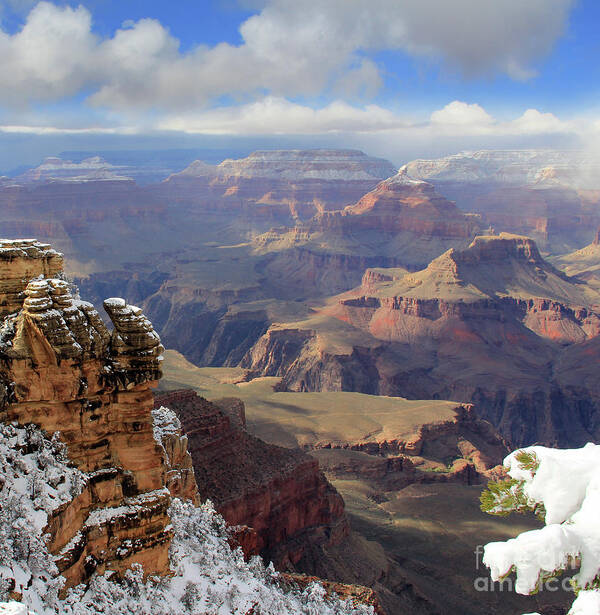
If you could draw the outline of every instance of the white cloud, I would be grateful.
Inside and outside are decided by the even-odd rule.
[[[73,95],[94,79],[94,67],[89,65],[96,43],[95,37],[91,33],[91,17],[88,11],[82,7],[72,9],[68,7],[61,9],[47,2],[42,2],[31,11],[24,26],[21,31],[11,36],[0,31],[0,101],[13,104],[28,100],[41,101],[56,100]]]
[[[408,122],[390,111],[375,105],[368,105],[363,108],[354,107],[342,101],[336,101],[320,109],[315,109],[279,98],[268,97],[260,101],[241,106],[220,108],[209,111],[168,116],[158,123],[157,128],[161,130],[168,130],[194,134],[244,134],[248,135],[275,134],[293,135],[298,134],[308,134],[377,132],[396,129],[409,126]]]
[[[489,114],[479,105],[475,103],[470,104],[460,101],[453,101],[447,105],[442,109],[436,111],[431,114],[431,121],[433,125],[468,127],[488,127],[494,123],[494,118]]]
[[[125,127],[125,126],[109,128],[103,127],[95,127],[77,128],[37,125],[18,125],[0,125],[0,133],[12,134],[45,135],[133,135],[138,134],[139,129],[135,127]]]
[[[543,113],[535,109],[528,109],[518,118],[511,123],[514,129],[521,133],[547,133],[566,132],[573,129],[568,124],[560,120],[551,113]]]
[[[543,113],[535,109],[529,109],[514,119],[497,119],[478,104],[459,101],[453,101],[431,114],[428,120],[401,115],[389,109],[373,104],[359,106],[351,105],[342,100],[337,100],[317,109],[279,97],[269,96],[255,102],[195,111],[168,112],[161,114],[136,114],[137,124],[125,121],[126,117],[115,116],[114,124],[101,123],[91,126],[84,126],[79,118],[77,125],[65,125],[65,117],[56,117],[57,122],[53,125],[50,118],[43,118],[37,114],[30,114],[29,123],[6,123],[0,126],[0,132],[31,134],[141,134],[161,132],[213,135],[379,135],[389,140],[435,139],[439,137],[474,138],[493,138],[557,135],[587,136],[595,129],[593,120],[562,120],[550,113]],[[600,128],[598,120],[595,131]]]
[[[339,100],[318,109],[290,102],[283,98],[267,97],[262,100],[244,105],[223,107],[207,111],[168,114],[157,123],[156,129],[194,134],[217,134],[250,135],[281,134],[287,135],[339,133],[386,134],[391,139],[441,135],[462,137],[469,136],[492,136],[496,137],[566,133],[578,134],[580,127],[574,123],[562,121],[552,114],[530,109],[515,119],[499,121],[478,104],[454,101],[431,114],[429,121],[423,122],[408,117],[404,117],[377,105],[353,106]]]
[[[91,103],[111,109],[195,109],[228,94],[241,100],[261,98],[266,94],[277,97],[317,96],[330,91],[348,97],[359,95],[371,96],[382,83],[382,74],[369,55],[380,50],[394,50],[425,58],[440,59],[468,76],[502,72],[520,80],[532,75],[535,62],[547,54],[564,29],[573,0],[416,0],[267,0],[258,13],[239,26],[243,42],[238,47],[224,42],[212,47],[199,46],[183,54],[178,41],[159,21],[148,19],[127,23],[110,38],[99,40],[91,31],[91,14],[84,8],[60,8],[48,2],[41,2],[30,13],[22,30],[12,36],[0,31],[0,104],[57,100],[87,89],[92,90]]]

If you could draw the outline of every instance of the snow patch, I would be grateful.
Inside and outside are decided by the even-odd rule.
[[[516,592],[523,594],[532,594],[544,579],[553,575],[554,571],[563,569],[580,562],[579,572],[572,577],[579,594],[569,614],[588,615],[600,613],[600,596],[598,589],[600,582],[600,525],[597,520],[600,507],[600,446],[590,443],[581,449],[563,450],[534,446],[517,451],[506,458],[504,464],[511,478],[519,482],[514,488],[520,488],[531,508],[542,505],[545,512],[545,527],[524,533],[505,542],[492,542],[485,546],[484,563],[490,568],[493,581],[497,581],[514,571],[517,575]],[[524,452],[536,463],[525,465],[518,461]]]

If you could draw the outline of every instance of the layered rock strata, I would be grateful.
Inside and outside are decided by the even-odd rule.
[[[48,521],[49,548],[68,587],[85,581],[95,571],[124,571],[134,563],[142,564],[146,574],[168,574],[168,554],[172,531],[167,513],[172,495],[195,498],[196,490],[184,441],[179,441],[174,429],[159,442],[155,438],[152,415],[153,398],[151,389],[161,376],[160,363],[162,348],[160,340],[142,311],[120,299],[108,299],[104,305],[115,328],[111,334],[92,305],[74,298],[68,283],[58,277],[62,274],[62,257],[45,245],[29,240],[0,242],[0,304],[3,308],[0,354],[1,419],[23,425],[34,423],[50,434],[59,433],[72,463],[85,475],[85,486],[70,502],[58,508]],[[174,472],[181,480],[168,480]]]
[[[182,171],[172,175],[162,184],[160,191],[183,205],[194,205],[219,214],[236,212],[239,216],[278,223],[305,220],[321,211],[337,209],[355,201],[371,189],[380,181],[394,174],[396,169],[386,160],[370,157],[359,151],[351,150],[276,150],[254,152],[244,159],[229,159],[214,167],[198,160]]]
[[[380,183],[356,202],[343,208],[320,212],[310,220],[293,228],[276,228],[255,238],[253,243],[256,253],[267,258],[263,269],[267,278],[301,291],[310,296],[319,296],[348,289],[359,283],[361,275],[367,267],[405,267],[412,270],[422,267],[451,247],[466,247],[481,228],[479,218],[462,213],[453,203],[437,193],[431,184],[408,177],[404,170]],[[278,289],[279,297],[287,289]]]
[[[415,160],[406,165],[406,171],[412,177],[430,182],[443,194],[456,202],[463,211],[478,212],[486,224],[498,231],[516,232],[533,236],[546,249],[563,252],[584,246],[592,240],[594,228],[600,223],[598,211],[598,170],[600,163],[599,158],[585,151],[533,150],[486,150],[456,154],[435,160]]]
[[[308,547],[336,545],[348,534],[348,523],[344,513],[343,500],[320,472],[317,461],[301,451],[288,449],[268,444],[246,433],[239,425],[239,404],[233,404],[231,400],[222,401],[225,410],[188,390],[156,395],[155,406],[169,406],[177,413],[187,437],[201,497],[211,499],[230,526],[252,527],[257,537],[244,530],[236,535],[238,542],[257,550],[268,560],[273,560],[279,568],[294,567]]]
[[[542,258],[533,240],[524,237],[505,234],[477,237],[466,250],[450,250],[416,273],[379,269],[367,272],[359,288],[331,299],[318,313],[305,321],[272,325],[240,363],[254,375],[281,377],[284,389],[306,391],[350,391],[407,397],[413,399],[452,399],[470,402],[516,446],[538,441],[561,446],[582,444],[597,437],[600,391],[589,371],[589,361],[598,356],[600,325],[600,295],[593,287],[562,273]]]

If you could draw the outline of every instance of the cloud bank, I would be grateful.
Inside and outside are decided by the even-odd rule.
[[[443,139],[492,139],[571,135],[578,137],[600,133],[600,122],[596,128],[576,119],[563,120],[550,113],[531,108],[500,119],[474,101],[453,100],[429,115],[410,116],[370,103],[389,77],[377,54],[389,51],[452,71],[467,79],[501,74],[516,80],[528,80],[565,30],[574,0],[336,0],[249,0],[246,4],[257,12],[239,26],[241,44],[198,45],[182,52],[180,41],[156,18],[127,22],[107,37],[94,32],[92,14],[83,6],[59,6],[45,0],[35,5],[31,0],[3,0],[26,15],[22,27],[14,34],[0,30],[0,133],[7,135],[240,135],[351,135],[384,140],[392,146]],[[325,100],[317,106],[304,101]]]
[[[142,134],[150,132],[171,132],[188,134],[258,136],[262,135],[387,134],[390,138],[434,136],[512,136],[560,134],[583,134],[593,129],[587,122],[563,121],[551,113],[542,113],[534,108],[513,119],[499,121],[478,104],[455,101],[432,113],[428,119],[422,120],[400,115],[377,105],[355,106],[339,100],[317,109],[276,97],[266,97],[262,100],[245,104],[195,112],[168,113],[157,118],[152,125],[144,124],[106,128],[64,128],[48,126],[0,125],[0,132],[32,134]],[[600,132],[600,121],[596,127]]]
[[[378,51],[389,50],[442,63],[468,77],[504,73],[515,79],[526,79],[535,73],[535,63],[546,55],[563,32],[574,0],[419,0],[303,0],[267,0],[259,12],[240,25],[241,46],[224,42],[212,47],[199,45],[183,54],[178,41],[158,20],[146,19],[124,25],[110,37],[100,38],[93,33],[91,13],[84,7],[59,7],[43,1],[31,10],[21,30],[13,35],[0,31],[0,104],[7,105],[59,100],[89,90],[89,103],[113,110],[148,109],[190,109],[205,106],[225,95],[244,101],[265,97],[315,97],[327,92],[347,98],[372,96],[382,85],[384,76],[374,57]]]

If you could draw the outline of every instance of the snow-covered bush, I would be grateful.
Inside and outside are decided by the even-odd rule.
[[[546,581],[560,575],[568,568],[580,569],[571,579],[576,598],[569,615],[599,615],[600,607],[600,446],[591,443],[580,449],[563,450],[534,446],[512,453],[503,461],[511,479],[489,485],[481,497],[482,509],[491,514],[503,515],[515,512],[533,511],[546,524],[543,528],[523,533],[505,542],[493,542],[486,545],[483,562],[490,568],[492,579],[498,581],[515,571],[517,578],[515,588],[517,592],[525,595],[536,593]]]
[[[0,590],[0,615],[95,615],[103,613],[107,615],[228,615],[232,614],[275,615],[366,615],[374,613],[372,607],[354,607],[351,602],[326,597],[321,586],[315,584],[302,591],[286,591],[278,584],[277,573],[256,557],[246,563],[240,549],[232,550],[228,543],[225,522],[208,501],[200,508],[174,498],[169,511],[174,531],[170,552],[171,577],[144,579],[143,570],[136,565],[121,579],[112,579],[110,574],[92,576],[89,585],[72,588],[64,599],[57,597],[63,582],[49,553],[42,531],[52,510],[78,493],[85,482],[85,475],[68,465],[64,450],[56,438],[50,439],[32,425],[25,428],[0,424],[0,545],[0,581],[6,581]],[[9,601],[9,579],[17,579],[17,590],[22,591],[22,605]]]

